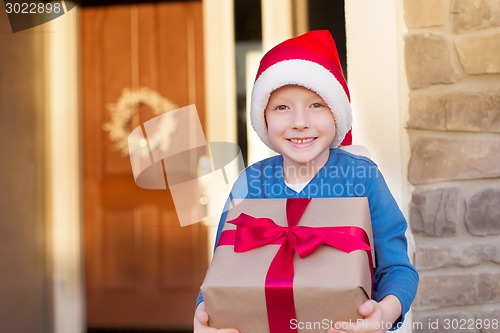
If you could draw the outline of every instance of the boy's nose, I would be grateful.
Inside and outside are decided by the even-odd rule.
[[[302,108],[300,109],[296,109],[294,113],[293,114],[293,128],[301,130],[306,129],[310,126],[308,114],[306,109]]]

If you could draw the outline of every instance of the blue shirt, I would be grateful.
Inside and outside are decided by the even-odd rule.
[[[331,149],[328,161],[318,172],[301,192],[297,193],[286,185],[284,180],[283,157],[279,155],[258,162],[245,169],[236,182],[231,193],[232,198],[300,198],[367,197],[372,221],[376,265],[374,273],[374,288],[373,299],[378,302],[388,295],[392,294],[398,298],[402,305],[402,315],[392,328],[398,328],[401,324],[415,297],[418,283],[418,274],[409,260],[407,253],[407,241],[405,234],[407,223],[376,164],[368,158],[351,154],[340,149]],[[227,213],[225,209],[219,223],[216,240],[216,245],[223,227]],[[198,304],[203,300],[201,292],[196,302]],[[294,172],[301,172],[300,168]]]

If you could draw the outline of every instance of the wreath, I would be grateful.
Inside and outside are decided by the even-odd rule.
[[[110,113],[111,121],[103,126],[104,130],[108,132],[110,140],[114,142],[116,150],[120,151],[123,156],[129,156],[128,137],[131,131],[128,125],[131,119],[136,113],[138,109],[141,105],[145,105],[149,107],[156,116],[178,108],[176,104],[163,97],[155,91],[147,87],[143,87],[135,90],[125,88],[120,97],[116,103],[108,105],[107,110]],[[171,121],[161,121],[164,125],[162,129],[165,131],[162,136],[163,140],[171,137],[176,127],[176,123],[172,116]],[[170,142],[161,142],[162,148],[170,146]]]

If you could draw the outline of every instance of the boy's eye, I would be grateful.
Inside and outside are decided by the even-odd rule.
[[[313,108],[320,108],[324,106],[323,104],[319,103],[314,103],[310,106]]]
[[[286,110],[288,107],[285,105],[279,105],[274,109],[277,110]]]

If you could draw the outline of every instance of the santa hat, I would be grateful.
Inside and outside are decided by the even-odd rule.
[[[271,143],[267,131],[267,127],[264,114],[271,93],[282,86],[291,85],[300,85],[317,93],[325,102],[331,110],[334,116],[336,125],[336,135],[330,147],[334,148],[343,145],[350,145],[352,140],[350,131],[352,120],[349,91],[342,70],[335,42],[327,29],[309,32],[300,36],[289,39],[277,45],[265,54],[261,61],[253,87],[250,106],[250,117],[252,126],[264,143],[272,149],[276,150]]]

